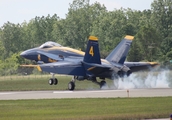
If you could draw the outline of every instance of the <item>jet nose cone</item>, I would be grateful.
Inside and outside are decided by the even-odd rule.
[[[19,55],[25,58],[26,59],[33,60],[37,60],[37,55],[38,57],[36,50],[37,49],[31,49],[24,51]]]
[[[21,53],[20,56],[24,57],[24,59],[27,55],[27,53],[25,51]]]

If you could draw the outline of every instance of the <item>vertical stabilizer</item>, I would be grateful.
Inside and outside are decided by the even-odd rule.
[[[94,36],[90,36],[89,39],[88,44],[87,42],[87,47],[84,58],[84,62],[91,63],[101,64],[100,55],[98,42],[98,38]]]
[[[127,35],[126,37],[125,35],[125,37],[115,48],[106,58],[106,60],[109,60],[107,61],[118,63],[123,64],[126,58],[130,47],[133,39],[134,39],[134,36]]]

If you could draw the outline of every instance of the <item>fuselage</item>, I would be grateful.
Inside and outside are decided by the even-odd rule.
[[[55,47],[47,48],[38,48],[40,47],[30,49],[25,51],[20,54],[23,57],[30,60],[37,61],[35,62],[41,61],[45,63],[57,62],[57,60],[55,60],[46,56],[42,54],[40,54],[41,52],[46,53],[50,53],[56,55],[60,58],[65,58],[73,56],[74,57],[83,57],[85,53],[79,50],[74,49],[67,47],[63,47],[53,46]]]
[[[75,49],[67,47],[59,46],[53,46],[51,47],[38,47],[30,49],[27,50],[22,52],[20,55],[25,58],[30,60],[38,62],[39,61],[43,62],[44,63],[51,63],[58,62],[58,60],[53,59],[45,55],[39,53],[52,54],[58,56],[60,56],[58,57],[62,59],[60,60],[70,61],[82,64],[83,58],[85,54],[86,53],[80,50]],[[111,75],[113,71],[114,70],[107,70],[107,71],[102,73],[102,74],[99,75],[99,77],[107,75],[105,76],[109,78],[113,75]],[[106,66],[109,65],[107,66],[112,66],[112,64],[108,61],[105,59],[101,59],[101,64]],[[79,73],[83,72],[82,71],[78,72]]]

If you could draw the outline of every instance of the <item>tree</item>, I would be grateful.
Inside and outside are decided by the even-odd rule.
[[[127,57],[127,61],[138,62],[143,60],[144,58],[143,54],[139,51],[141,51],[140,45],[139,47],[139,42],[135,39],[134,39],[131,46],[130,50]]]
[[[22,48],[17,46],[22,46],[21,42],[22,44],[22,40],[21,27],[19,24],[16,25],[9,22],[5,24],[4,24],[2,28],[1,38],[2,42],[2,46],[3,45],[5,50],[4,53],[4,58],[6,58],[13,54],[14,53],[15,53],[21,50],[21,49]]]
[[[126,27],[125,26],[126,21],[125,12],[124,14],[123,9],[119,9],[121,10],[116,10],[109,12],[105,11],[94,21],[92,33],[93,34],[97,36],[98,36],[99,40],[100,49],[102,54],[103,54],[103,57],[107,56],[115,47],[120,41],[125,34],[122,28]]]
[[[66,19],[61,22],[62,23],[57,24],[56,29],[60,29],[58,30],[54,30],[59,32],[62,34],[57,34],[61,36],[60,39],[62,39],[64,44],[64,45],[73,47],[74,48],[79,48],[83,50],[85,50],[87,40],[91,33],[93,24],[94,22],[101,13],[106,10],[106,8],[98,3],[95,3],[92,5],[89,4],[89,0],[74,0],[72,4],[70,4],[70,6],[68,14],[66,15]]]
[[[172,53],[171,55],[172,51],[172,47],[171,49],[172,43],[172,37],[168,36],[170,37],[166,37],[162,42],[160,48],[161,46],[161,55],[160,60],[164,62],[170,62],[168,61],[172,60],[172,55],[171,57]]]
[[[39,46],[41,44],[45,42],[53,40],[52,31],[53,33],[53,27],[55,23],[59,18],[55,13],[52,17],[49,14],[47,17],[41,16],[43,17],[37,17],[37,15],[33,21],[32,25],[33,29],[32,28],[33,32],[31,30],[34,40],[34,45],[33,47]]]
[[[4,60],[5,58],[4,57],[5,49],[3,44],[2,37],[3,30],[1,28],[0,31],[0,51],[1,57],[0,55],[0,60]]]
[[[143,26],[138,32],[136,36],[136,40],[137,40],[141,51],[140,52],[143,56],[143,60],[145,60],[152,61],[157,60],[159,54],[159,50],[160,42],[159,42],[161,38],[157,30],[154,28],[150,26]]]
[[[171,49],[171,45],[172,45],[171,43],[172,39],[171,35],[172,31],[172,20],[171,22],[172,16],[172,1],[170,0],[153,0],[155,1],[151,4],[152,10],[152,14],[153,12],[152,17],[153,25],[156,26],[157,30],[158,30],[162,37],[161,42],[162,40],[161,44],[160,49],[161,47],[161,55],[159,59],[162,61],[169,61],[169,58],[170,54],[169,56]]]
[[[160,32],[164,38],[168,37],[168,36],[172,31],[172,1],[170,0],[154,0],[152,4],[151,5],[152,12],[153,14],[153,18],[152,18],[154,22],[154,24],[156,27]]]

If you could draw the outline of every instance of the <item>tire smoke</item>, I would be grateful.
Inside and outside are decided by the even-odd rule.
[[[131,89],[148,88],[168,88],[172,86],[172,73],[170,77],[170,74],[171,72],[168,70],[160,70],[162,71],[146,72],[140,72],[131,74],[129,77],[121,78],[117,80],[116,79],[113,81],[114,85],[114,88],[113,89]],[[112,86],[110,87],[112,88]]]

